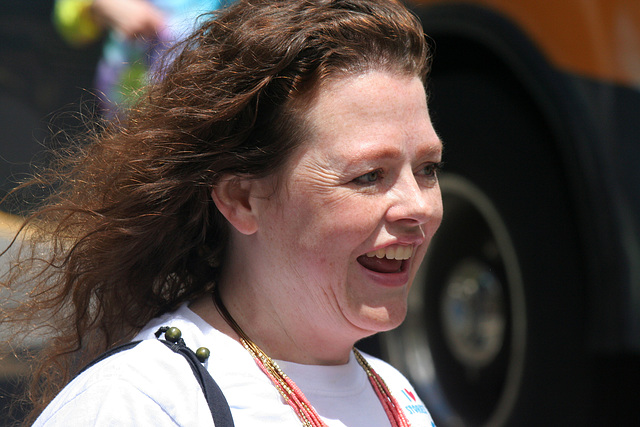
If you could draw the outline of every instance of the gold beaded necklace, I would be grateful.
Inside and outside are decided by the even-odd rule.
[[[270,379],[283,398],[292,408],[305,427],[327,427],[313,407],[299,388],[281,369],[276,362],[272,359],[250,339],[229,313],[221,299],[217,288],[213,294],[214,304],[221,315],[238,335],[242,344],[251,355],[258,366]],[[384,381],[374,370],[354,346],[353,351],[356,359],[366,373],[371,384],[383,407],[392,427],[409,427],[410,424],[397,400],[393,397]]]

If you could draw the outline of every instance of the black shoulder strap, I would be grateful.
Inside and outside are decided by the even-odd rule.
[[[213,416],[215,427],[234,427],[233,420],[227,400],[218,385],[203,365],[198,359],[195,353],[185,345],[180,343],[172,343],[166,340],[159,340],[175,352],[183,355],[189,363],[194,374],[203,391],[206,400]]]
[[[203,391],[206,400],[210,409],[214,422],[215,427],[234,427],[233,420],[227,400],[218,385],[206,369],[198,359],[195,353],[185,345],[182,340],[174,343],[160,338],[160,341],[173,351],[182,355],[186,359]],[[133,341],[113,348],[107,351],[95,359],[82,369],[78,375],[99,362],[115,354],[133,348],[143,341]]]

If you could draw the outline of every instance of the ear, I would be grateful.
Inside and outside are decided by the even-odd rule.
[[[211,196],[217,208],[235,229],[241,233],[247,235],[255,233],[258,228],[255,209],[252,203],[252,191],[255,191],[255,181],[235,176],[229,176],[224,178],[212,189]]]

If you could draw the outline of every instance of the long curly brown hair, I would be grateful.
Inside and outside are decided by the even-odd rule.
[[[75,144],[45,173],[26,185],[56,189],[26,220],[20,234],[28,237],[20,247],[21,257],[5,278],[4,285],[14,290],[24,285],[28,296],[19,306],[4,311],[0,324],[46,325],[46,347],[39,353],[29,396],[36,416],[83,364],[108,348],[129,339],[151,319],[188,301],[211,292],[224,261],[228,225],[209,197],[212,187],[226,174],[260,177],[275,173],[304,139],[304,101],[326,78],[376,69],[426,77],[429,63],[427,44],[418,20],[396,0],[243,0],[204,21],[196,32],[171,52],[171,59],[121,123],[108,125],[81,144]]]

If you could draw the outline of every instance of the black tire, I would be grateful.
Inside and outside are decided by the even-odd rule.
[[[435,125],[445,144],[446,171],[441,180],[445,211],[442,225],[433,240],[411,294],[408,318],[401,328],[383,335],[383,345],[390,360],[411,378],[439,426],[470,426],[585,425],[588,414],[584,312],[585,300],[581,263],[580,247],[559,155],[554,148],[553,137],[541,115],[523,89],[503,67],[478,53],[478,57],[457,53],[440,69],[436,61],[432,75],[430,107]],[[441,49],[452,51],[452,45]]]

